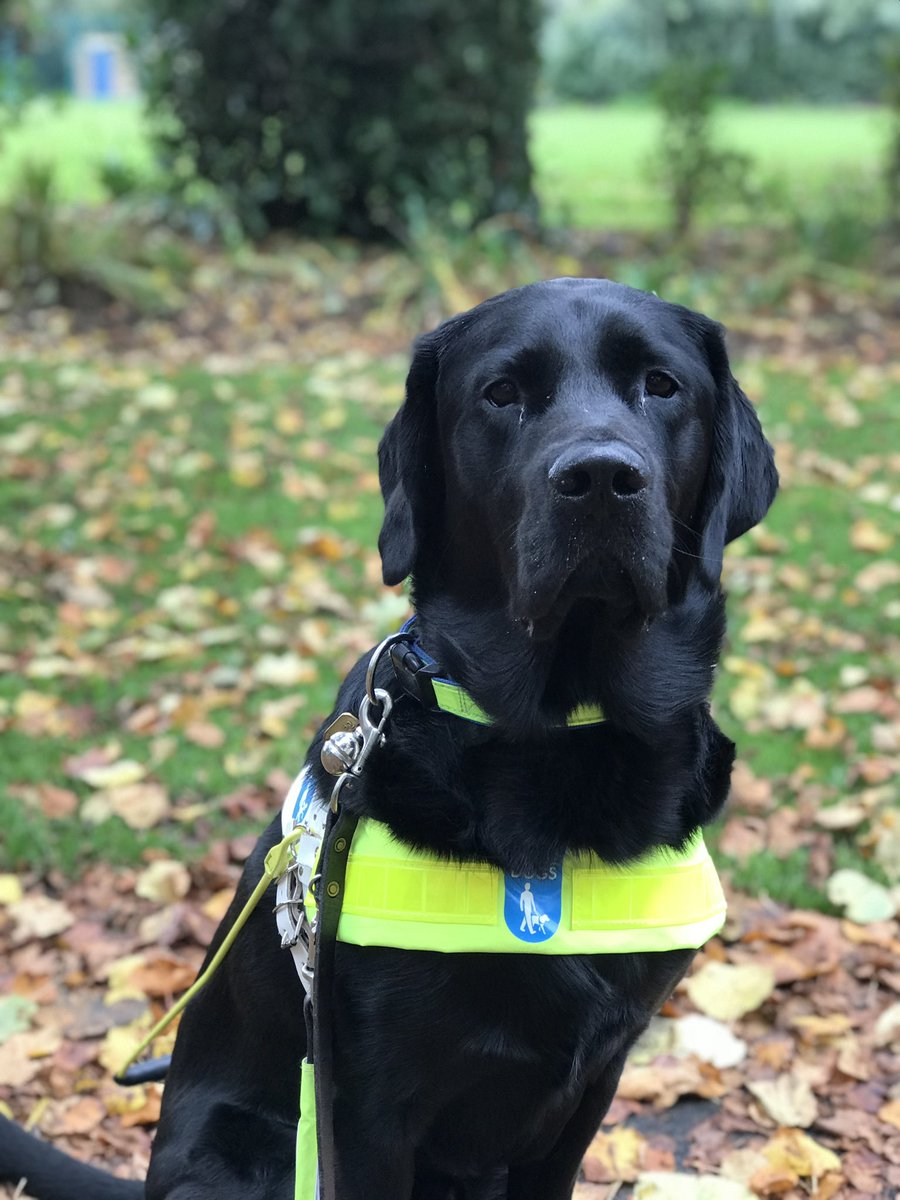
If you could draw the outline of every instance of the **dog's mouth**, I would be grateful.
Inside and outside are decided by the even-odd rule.
[[[550,640],[557,634],[574,604],[582,600],[596,600],[611,618],[622,621],[636,618],[647,620],[662,615],[668,604],[667,588],[668,554],[660,545],[653,550],[637,548],[627,555],[580,555],[571,567],[548,561],[537,564],[524,588],[520,585],[512,601],[513,616],[523,624],[530,637],[537,641]]]

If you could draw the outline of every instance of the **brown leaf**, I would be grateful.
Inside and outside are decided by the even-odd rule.
[[[158,955],[146,960],[130,972],[129,980],[132,985],[148,996],[162,998],[167,998],[178,994],[191,985],[197,974],[196,966],[173,956]]]
[[[195,720],[185,726],[184,735],[188,741],[205,748],[214,749],[223,745],[226,739],[226,735],[222,729],[211,721]]]
[[[93,1132],[102,1122],[106,1115],[105,1107],[97,1098],[90,1096],[82,1096],[63,1101],[48,1118],[43,1121],[41,1126],[43,1131],[52,1136],[84,1135]]]

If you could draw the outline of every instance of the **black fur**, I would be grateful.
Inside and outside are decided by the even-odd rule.
[[[345,803],[388,823],[399,838],[451,858],[486,860],[510,871],[539,873],[567,850],[586,848],[619,863],[660,845],[677,846],[719,811],[727,791],[734,746],[716,729],[707,702],[725,624],[719,577],[723,545],[762,518],[774,495],[777,474],[755,415],[730,373],[720,328],[705,318],[641,292],[602,281],[558,280],[506,293],[449,322],[417,344],[404,403],[379,448],[386,513],[380,543],[387,583],[411,574],[422,642],[495,719],[489,728],[425,710],[411,697],[397,699],[385,746]],[[580,1159],[615,1091],[625,1053],[689,965],[692,951],[584,957],[416,953],[338,944],[333,1006],[336,1040],[335,1132],[340,1200],[567,1200]],[[266,904],[258,909],[220,972],[186,1011],[178,1037],[146,1189],[149,1200],[290,1200],[300,1061],[305,1050],[301,990]],[[275,821],[254,852],[222,929],[228,928],[260,873],[265,852],[281,836]],[[607,720],[602,726],[569,731],[555,726],[579,702],[603,704]],[[0,1127],[0,1177],[17,1178],[21,1142]],[[342,685],[334,712],[358,707],[363,691],[363,660]],[[622,461],[610,484],[589,484],[598,456]],[[63,1200],[84,1193],[40,1182],[40,1200]],[[677,384],[669,398],[651,392],[652,371]],[[323,788],[318,735],[309,754]],[[380,682],[397,692],[386,667]]]

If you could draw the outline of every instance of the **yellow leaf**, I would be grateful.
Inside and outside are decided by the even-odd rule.
[[[13,705],[13,710],[18,718],[47,714],[58,707],[60,701],[58,697],[48,695],[42,692],[26,689],[17,696]]]
[[[97,788],[109,788],[120,787],[135,783],[143,779],[146,773],[144,766],[137,762],[129,759],[123,759],[113,763],[84,768],[79,777],[91,786]]]
[[[232,900],[235,890],[231,888],[225,888],[213,894],[201,907],[201,911],[212,920],[220,921],[224,916]]]
[[[138,896],[161,904],[171,904],[187,895],[191,885],[190,875],[185,865],[173,860],[155,860],[136,878],[135,891]]]
[[[129,954],[109,964],[106,970],[107,984],[107,990],[104,998],[107,1005],[112,1005],[123,999],[144,999],[144,993],[131,981],[136,970],[144,965],[145,959],[142,954]]]
[[[635,1129],[625,1126],[617,1126],[609,1132],[601,1131],[596,1134],[587,1151],[583,1161],[583,1168],[586,1179],[592,1182],[634,1182],[638,1177],[646,1145],[646,1139]]]
[[[855,522],[851,528],[850,541],[853,548],[862,551],[876,553],[884,553],[893,545],[893,537],[884,531],[870,518],[861,518]]]
[[[848,1017],[842,1013],[833,1013],[826,1016],[808,1015],[797,1016],[791,1020],[791,1025],[800,1031],[801,1039],[809,1043],[826,1043],[842,1037],[851,1029],[851,1023]]]
[[[834,1153],[798,1129],[781,1129],[763,1148],[762,1152],[775,1169],[789,1172],[798,1178],[818,1178],[830,1171],[839,1171],[841,1162]]]
[[[646,1172],[639,1176],[634,1192],[634,1200],[754,1200],[753,1194],[740,1182],[710,1175],[688,1175],[664,1172]]]
[[[21,884],[17,876],[10,874],[0,874],[0,906],[6,906],[15,904],[22,899],[23,891]]]
[[[132,1053],[136,1050],[151,1026],[151,1016],[149,1010],[131,1024],[110,1029],[104,1037],[98,1057],[100,1063],[111,1075],[119,1072]]]
[[[694,1005],[704,1013],[723,1021],[734,1020],[758,1008],[774,992],[775,980],[772,968],[761,964],[751,963],[737,965],[710,961],[686,981],[685,987]]]
[[[314,682],[318,673],[315,665],[302,659],[299,655],[292,653],[279,654],[263,654],[253,668],[254,679],[259,683],[280,687],[290,687],[302,683]]]

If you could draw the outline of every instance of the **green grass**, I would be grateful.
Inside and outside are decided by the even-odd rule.
[[[193,368],[159,379],[142,370],[40,365],[0,367],[0,395],[13,397],[0,418],[0,507],[7,532],[0,541],[0,658],[13,667],[0,673],[0,828],[4,829],[0,869],[40,860],[70,872],[91,856],[128,863],[153,846],[183,855],[212,838],[261,827],[278,802],[265,783],[273,768],[292,774],[319,719],[330,710],[336,682],[371,641],[397,624],[404,602],[379,586],[375,545],[382,512],[374,472],[376,439],[401,390],[403,363],[362,359],[356,352],[309,368],[268,369],[224,378]],[[890,612],[900,607],[900,587],[860,594],[856,577],[877,555],[851,545],[853,523],[867,518],[900,541],[900,516],[891,506],[890,450],[900,442],[900,387],[866,375],[763,373],[750,379],[765,426],[777,443],[803,453],[803,462],[785,460],[787,485],[760,533],[747,536],[728,554],[729,642],[715,697],[716,714],[755,773],[773,780],[777,803],[794,803],[789,777],[803,764],[825,803],[858,791],[857,766],[872,750],[873,713],[845,714],[846,735],[836,747],[812,747],[803,728],[780,727],[771,710],[802,682],[822,696],[828,713],[842,690],[841,668],[860,667],[876,680],[897,675],[896,644],[886,634]],[[84,806],[93,790],[69,774],[69,756],[113,743],[166,789],[177,813],[202,805],[200,814],[141,833],[114,816],[94,829],[71,817],[44,817],[35,789],[46,782],[71,789]],[[765,852],[733,870],[737,883],[803,905],[822,899],[808,880],[806,850]],[[296,653],[313,668],[307,681],[282,685],[255,677],[260,659],[271,653]],[[36,694],[56,703],[55,717],[77,728],[34,727],[23,713]],[[189,736],[191,711],[221,731],[221,747],[198,746]],[[838,835],[838,862],[871,870],[852,834]],[[281,732],[264,730],[266,705],[295,698]],[[739,701],[742,679],[759,670],[764,681],[748,712]],[[860,469],[852,486],[827,474],[834,460]],[[852,397],[859,423],[840,425],[841,408]]]
[[[543,108],[534,112],[531,119],[532,152],[538,191],[548,221],[590,227],[645,230],[658,228],[666,223],[666,206],[660,187],[647,177],[660,133],[660,116],[648,105],[622,105],[595,107],[577,105]],[[754,107],[725,105],[716,120],[718,144],[748,154],[757,165],[760,179],[779,178],[790,191],[809,197],[840,180],[876,177],[886,136],[887,114],[875,108],[789,106]]]
[[[666,223],[666,206],[660,189],[646,174],[659,134],[659,116],[648,104],[625,104],[596,107],[570,105],[537,109],[531,116],[531,142],[537,188],[547,220],[555,224],[642,230],[660,228]],[[887,118],[882,110],[862,107],[745,106],[727,105],[717,119],[720,143],[749,154],[757,163],[761,179],[776,177],[803,202],[838,182],[875,180],[886,134]],[[0,197],[9,194],[24,160],[48,160],[57,164],[57,189],[61,201],[93,203],[103,198],[96,170],[105,158],[115,158],[150,176],[154,166],[140,102],[114,103],[41,99],[32,105],[22,125],[11,133],[0,157]],[[738,221],[758,217],[757,211],[731,214]]]
[[[24,162],[53,163],[56,167],[56,193],[61,202],[94,203],[107,199],[98,177],[98,169],[104,161],[120,162],[149,177],[153,170],[153,156],[146,134],[141,101],[107,102],[41,97],[30,105],[22,122],[9,133],[0,153],[0,198],[11,194]]]

